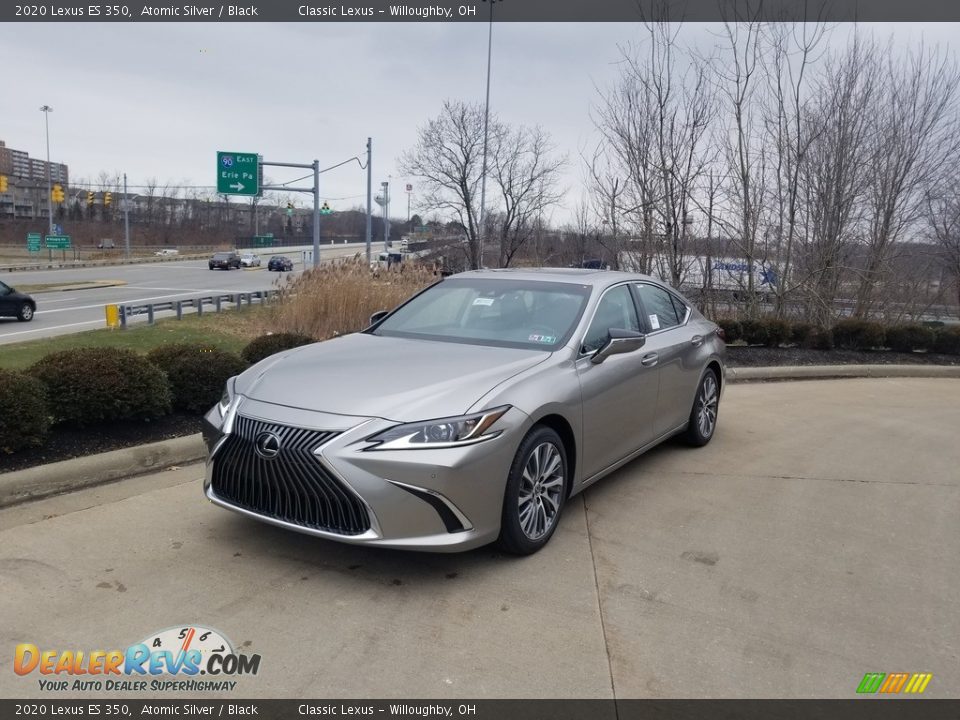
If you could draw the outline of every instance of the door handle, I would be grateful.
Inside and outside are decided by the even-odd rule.
[[[641,359],[641,364],[645,366],[654,366],[658,361],[658,353],[650,353],[645,355]]]
[[[696,335],[691,338],[691,344],[696,347],[699,347],[703,342],[703,336],[699,335]]]

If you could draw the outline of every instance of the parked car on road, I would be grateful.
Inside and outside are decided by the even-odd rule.
[[[208,263],[209,270],[220,269],[230,270],[232,268],[241,268],[241,257],[235,252],[231,251],[229,252],[221,252],[215,253]]]
[[[291,259],[285,256],[272,256],[268,262],[268,271],[293,271],[293,263]]]
[[[203,432],[209,451],[204,490],[212,503],[281,527],[347,543],[432,551],[461,551],[496,541],[509,553],[530,554],[548,543],[568,498],[668,438],[681,434],[690,445],[703,446],[714,436],[725,373],[725,345],[721,331],[673,289],[646,275],[581,269],[479,270],[458,274],[431,285],[394,310],[375,313],[367,330],[272,355],[227,382],[221,402],[204,417]],[[385,367],[404,368],[402,373],[383,373]]]
[[[33,319],[36,309],[36,303],[32,297],[24,293],[18,292],[12,287],[0,281],[0,317],[15,317],[21,321],[29,321]]]
[[[240,260],[243,267],[259,267],[261,264],[261,260],[259,256],[255,254],[251,253],[246,253],[241,256]]]

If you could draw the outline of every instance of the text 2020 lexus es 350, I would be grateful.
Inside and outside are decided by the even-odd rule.
[[[477,270],[444,278],[388,313],[377,313],[366,331],[272,355],[228,382],[222,401],[205,416],[204,432],[209,451],[204,493],[216,504],[274,525],[344,542],[420,550],[459,551],[497,541],[507,552],[532,554],[548,542],[568,498],[661,441],[681,432],[692,445],[703,445],[713,437],[724,378],[725,343],[718,328],[669,287],[645,275],[581,269]]]

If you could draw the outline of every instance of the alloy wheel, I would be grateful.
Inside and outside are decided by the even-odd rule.
[[[710,438],[714,431],[716,423],[718,404],[717,382],[712,373],[708,373],[704,378],[698,398],[697,419],[699,432],[703,438]]]
[[[560,451],[552,442],[544,442],[535,447],[527,457],[521,478],[518,505],[520,526],[525,536],[531,540],[538,540],[551,530],[558,517],[562,501],[562,494],[564,490],[563,463]]]

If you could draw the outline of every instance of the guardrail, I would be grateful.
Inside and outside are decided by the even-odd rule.
[[[230,293],[196,297],[158,303],[149,303],[134,305],[123,304],[118,306],[118,320],[121,328],[126,328],[128,319],[133,317],[146,315],[148,324],[155,324],[157,312],[175,311],[177,320],[183,319],[184,309],[194,309],[197,315],[203,315],[205,305],[210,307],[213,311],[219,313],[224,309],[224,305],[231,305],[235,308],[241,308],[245,302],[249,306],[255,302],[262,303],[278,294],[278,290],[264,290],[262,291]]]

